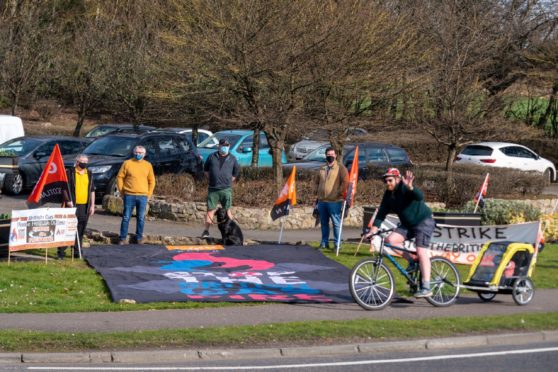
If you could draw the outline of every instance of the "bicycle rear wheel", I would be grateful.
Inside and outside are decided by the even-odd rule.
[[[393,276],[389,268],[384,264],[371,259],[366,259],[354,266],[351,272],[349,285],[351,294],[355,301],[363,308],[367,310],[380,310],[389,304],[394,294],[394,281]]]
[[[441,307],[449,306],[455,302],[459,294],[461,281],[460,280],[460,274],[454,265],[448,260],[442,257],[433,257],[431,260],[431,287],[433,294],[425,299],[434,306]]]

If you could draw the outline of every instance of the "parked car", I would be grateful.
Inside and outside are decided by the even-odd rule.
[[[101,124],[90,130],[84,137],[89,138],[95,138],[103,136],[112,133],[143,133],[149,131],[157,129],[152,126],[142,125],[136,126],[135,128],[133,124]]]
[[[25,135],[23,126],[22,121],[19,117],[8,115],[0,115],[0,144],[1,144],[11,139],[24,136]]]
[[[544,174],[544,177],[551,182],[556,182],[556,169],[554,164],[550,161],[537,155],[534,151],[524,146],[515,143],[497,142],[481,142],[465,146],[455,159],[455,164],[469,164],[510,168],[526,171],[535,171]]]
[[[237,159],[241,166],[250,166],[252,158],[253,142],[253,130],[227,130],[217,132],[198,145],[198,150],[204,162],[211,153],[217,151],[217,145],[220,139],[225,138],[230,142],[230,151]],[[258,167],[272,167],[272,157],[270,147],[264,132],[260,132],[259,153]],[[286,163],[286,157],[283,151],[282,156],[282,163]]]
[[[289,161],[301,160],[311,152],[317,148],[329,143],[328,138],[328,131],[325,129],[319,129],[311,132],[300,141],[290,146],[288,156]],[[344,134],[346,138],[346,141],[354,141],[355,137],[367,135],[368,133],[364,128],[349,127],[344,129]]]
[[[20,194],[24,190],[33,188],[37,182],[54,148],[55,144],[58,144],[62,155],[74,156],[82,151],[89,142],[82,138],[59,136],[25,136],[10,140],[0,145],[0,188],[9,194],[16,195]]]
[[[405,150],[395,145],[372,142],[363,142],[365,143],[350,144],[344,145],[344,157],[343,162],[349,170],[352,165],[356,145],[359,145],[359,178],[364,179],[374,176],[374,174],[368,174],[371,169],[376,168],[380,171],[385,171],[386,168],[393,167],[399,167],[404,168],[412,166],[412,162]],[[298,169],[317,169],[325,164],[325,151],[331,144],[326,144],[317,148],[309,154],[300,162],[292,162],[284,165],[283,169],[289,169],[296,165]]]
[[[104,194],[118,195],[116,176],[123,162],[132,157],[132,153],[135,146],[140,145],[146,148],[146,159],[152,164],[156,175],[167,173],[183,173],[191,175],[187,184],[179,186],[192,193],[195,188],[194,182],[203,175],[202,161],[195,146],[184,136],[170,131],[152,131],[144,133],[123,133],[111,134],[98,138],[82,151],[89,157],[89,170],[95,175],[96,189],[96,198],[100,199]],[[65,163],[68,168],[73,165],[73,157],[65,157]]]
[[[192,135],[193,129],[191,128],[180,128],[174,127],[172,128],[168,128],[168,130],[174,131],[181,134],[185,135],[189,138],[191,142],[193,142]],[[198,144],[206,140],[207,138],[212,136],[214,134],[210,131],[205,129],[198,129],[198,138],[197,142]]]

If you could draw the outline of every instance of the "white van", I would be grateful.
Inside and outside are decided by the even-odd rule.
[[[0,115],[0,144],[5,142],[14,138],[20,137],[25,135],[23,126],[22,121],[19,117],[8,115]]]

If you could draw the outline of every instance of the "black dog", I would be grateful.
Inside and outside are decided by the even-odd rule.
[[[218,227],[222,235],[223,245],[243,245],[243,234],[238,224],[228,216],[227,209],[219,208],[216,212],[215,216],[217,221]]]

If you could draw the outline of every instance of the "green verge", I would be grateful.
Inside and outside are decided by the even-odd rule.
[[[251,304],[185,302],[138,304],[119,304],[111,302],[109,291],[101,277],[83,261],[78,260],[72,261],[68,259],[63,261],[49,260],[47,265],[43,261],[0,263],[0,313],[27,313],[113,311],[202,308],[232,306],[250,306]],[[536,288],[558,288],[558,276],[554,274],[558,265],[558,244],[549,244],[540,256],[533,277]],[[332,251],[323,252],[326,256],[350,268],[362,259],[370,255],[367,246],[363,244],[356,256],[354,254],[357,248],[357,244],[343,244],[339,257]],[[403,279],[394,269],[398,292],[402,294],[407,290]],[[467,276],[469,266],[458,265],[462,278]],[[317,248],[317,242],[311,245]]]
[[[289,346],[322,345],[342,343],[371,342],[418,338],[431,338],[505,332],[522,332],[558,329],[558,313],[524,314],[505,316],[449,318],[410,320],[370,320],[295,322],[291,323],[247,326],[128,332],[102,333],[63,333],[28,331],[0,331],[0,352],[24,351],[31,352],[117,350],[179,348],[229,347],[233,348],[270,347],[288,344]]]

